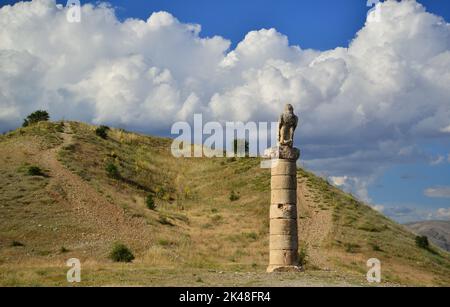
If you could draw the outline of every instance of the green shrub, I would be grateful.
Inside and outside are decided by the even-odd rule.
[[[240,197],[234,190],[232,191],[231,192],[229,198],[231,202],[236,201],[240,199]]]
[[[96,135],[102,138],[103,139],[107,139],[108,135],[108,131],[111,129],[107,126],[101,125],[103,126],[98,127],[95,131]]]
[[[175,246],[178,244],[176,242],[165,239],[161,239],[158,241],[159,245],[166,247]]]
[[[307,263],[308,254],[307,252],[307,248],[306,246],[302,246],[299,251],[298,254],[298,261],[300,266],[304,268]]]
[[[60,253],[65,253],[69,252],[69,250],[63,246],[60,248]]]
[[[119,179],[120,177],[120,173],[116,165],[112,163],[109,163],[106,167],[106,171],[109,177],[116,179]]]
[[[427,236],[416,236],[415,241],[417,247],[424,249],[429,249],[429,242]]]
[[[216,224],[220,222],[221,220],[222,222],[223,217],[220,215],[214,215],[211,217],[211,221]]]
[[[37,111],[36,111],[27,116],[27,117],[24,121],[22,126],[25,127],[43,121],[48,121],[50,117],[47,111],[39,110]]]
[[[163,199],[167,198],[166,196],[167,194],[166,189],[162,186],[160,186],[156,188],[156,197],[159,199]]]
[[[383,232],[381,231],[385,230],[385,226],[377,226],[368,223],[364,224],[357,228],[360,230],[368,232]],[[355,219],[356,221],[356,218]]]
[[[375,243],[371,243],[370,246],[371,246],[373,251],[383,252],[381,251],[383,251],[379,245]]]
[[[351,243],[346,243],[345,246],[345,251],[348,253],[357,253],[359,251],[360,245]]]
[[[110,254],[110,259],[111,259],[116,262],[132,262],[135,258],[133,254],[129,248],[123,244],[119,243],[116,243],[113,247],[113,248]]]
[[[73,143],[63,146],[63,150],[71,152],[75,152],[78,145],[79,144]]]
[[[18,241],[14,241],[16,240],[12,241],[11,246],[12,247],[23,247],[24,245],[24,244]]]
[[[148,195],[146,198],[146,204],[147,208],[151,210],[155,210],[156,209],[156,205],[154,199],[152,195]]]
[[[243,236],[248,239],[254,241],[256,241],[258,239],[258,235],[256,233],[252,232],[248,233],[243,233]]]
[[[28,175],[31,176],[45,176],[44,172],[39,168],[41,167],[35,166],[30,166],[27,171]]]

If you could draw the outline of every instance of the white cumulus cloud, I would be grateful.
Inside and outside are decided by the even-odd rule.
[[[81,23],[67,23],[66,10],[56,5],[54,0],[35,0],[2,7],[0,11],[0,130],[16,127],[28,113],[36,109],[48,109],[53,118],[75,119],[96,123],[104,123],[154,133],[168,132],[174,121],[191,120],[194,112],[203,113],[205,120],[275,121],[285,103],[292,103],[302,122],[296,141],[303,148],[305,162],[308,167],[335,177],[348,176],[347,182],[359,196],[368,200],[367,187],[375,176],[391,165],[429,158],[420,146],[422,140],[432,137],[436,139],[448,137],[450,120],[450,25],[440,17],[429,13],[415,1],[389,1],[377,6],[381,17],[379,22],[367,22],[349,45],[326,51],[307,50],[290,44],[288,38],[274,29],[260,29],[248,33],[235,49],[230,50],[230,41],[220,36],[202,38],[200,25],[183,23],[167,12],[153,13],[147,20],[131,19],[119,22],[112,8],[106,5],[83,5]]]
[[[440,219],[443,219],[450,220],[450,208],[441,208],[437,210],[436,217]]]

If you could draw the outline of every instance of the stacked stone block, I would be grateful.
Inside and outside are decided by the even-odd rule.
[[[298,264],[298,237],[297,214],[297,174],[296,159],[279,159],[272,161],[273,165],[271,169],[271,195],[270,218],[270,260],[267,272],[282,271],[293,269],[299,269]]]

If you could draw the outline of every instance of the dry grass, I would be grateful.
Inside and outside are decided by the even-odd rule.
[[[415,244],[415,236],[404,227],[392,221],[368,206],[358,201],[353,197],[331,186],[326,181],[300,169],[299,178],[308,189],[309,199],[304,202],[315,208],[323,208],[330,210],[325,213],[317,211],[313,212],[313,216],[328,215],[329,225],[329,231],[319,249],[322,256],[326,254],[325,261],[320,265],[334,269],[363,274],[367,273],[366,261],[371,258],[376,258],[381,261],[384,281],[416,285],[450,285],[450,257],[448,253],[435,247],[433,252],[417,248]]]
[[[259,159],[174,159],[170,153],[170,140],[143,136],[112,128],[106,141],[95,135],[95,127],[75,122],[66,123],[65,134],[58,123],[46,123],[18,130],[0,137],[0,281],[1,285],[65,285],[65,260],[75,256],[82,261],[84,285],[283,285],[307,285],[309,281],[325,284],[346,283],[359,284],[365,279],[365,260],[374,256],[382,260],[385,281],[404,284],[449,285],[449,255],[442,252],[434,254],[416,248],[411,234],[403,228],[309,173],[299,170],[299,182],[302,194],[299,216],[302,244],[308,251],[308,274],[277,277],[263,274],[268,260],[268,219],[270,179],[268,171],[259,168]],[[121,241],[131,248],[137,259],[131,264],[115,265],[107,257],[115,241]],[[49,173],[48,177],[27,177],[25,170],[28,165],[37,165]],[[104,167],[109,163],[116,165],[120,174],[119,178],[109,178]],[[145,204],[145,197],[150,194],[155,198],[156,210],[149,210]],[[52,153],[57,154],[60,168],[48,162]],[[233,272],[249,272],[249,278],[233,278]],[[239,200],[230,201],[231,191],[239,194]],[[11,246],[13,241],[21,242],[25,246]],[[314,225],[323,224],[314,234]],[[200,275],[203,284],[196,281]]]

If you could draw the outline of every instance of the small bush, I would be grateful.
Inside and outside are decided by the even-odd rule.
[[[305,267],[307,263],[308,254],[307,252],[307,248],[308,247],[305,246],[301,247],[298,253],[298,260],[299,264],[301,267]]]
[[[29,126],[36,123],[43,121],[48,121],[50,117],[47,111],[39,110],[37,111],[36,111],[27,116],[27,117],[24,121],[22,126],[25,127]]]
[[[215,224],[220,223],[218,222],[222,221],[223,217],[220,215],[214,215],[211,217],[211,221]]]
[[[385,225],[374,225],[367,223],[366,223],[357,228],[360,230],[362,230],[364,231],[376,233],[377,232],[381,232],[387,229],[387,226]]]
[[[11,243],[11,247],[23,247],[24,245],[24,244],[18,241],[15,241],[15,240]]]
[[[205,223],[207,224],[203,224],[202,223],[201,228],[205,229],[209,229],[213,227],[213,225],[209,223]]]
[[[254,241],[256,241],[258,239],[258,235],[256,233],[252,232],[248,233],[243,233],[243,236],[248,239]]]
[[[152,195],[148,195],[146,198],[146,204],[147,208],[151,210],[155,210],[156,209],[156,205],[154,199]]]
[[[415,240],[416,246],[423,249],[427,249],[428,250],[430,248],[429,243],[427,236],[416,236]]]
[[[236,201],[240,199],[240,197],[234,190],[232,191],[231,192],[229,198],[232,202]]]
[[[158,241],[159,245],[166,247],[175,246],[178,244],[176,242],[165,239],[161,239]]]
[[[161,239],[158,241],[159,245],[163,246],[167,246],[170,245],[170,241],[169,241],[165,239]]]
[[[118,158],[118,156],[114,151],[110,151],[112,152],[108,154],[108,156],[114,159]]]
[[[106,167],[106,171],[109,177],[116,179],[119,179],[120,177],[120,173],[116,165],[112,163],[109,163]]]
[[[39,168],[41,167],[35,166],[30,166],[27,171],[28,175],[31,176],[45,176],[44,172]]]
[[[73,143],[63,146],[63,150],[71,152],[75,152],[78,145],[79,144]]]
[[[203,281],[201,277],[198,277],[196,280],[197,283],[203,283]]]
[[[69,250],[63,246],[60,248],[60,253],[65,253],[69,252]]]
[[[102,138],[103,139],[107,139],[108,135],[108,131],[111,129],[107,126],[101,125],[103,126],[98,127],[95,131],[96,135]]]
[[[350,243],[346,243],[345,246],[345,251],[348,253],[357,253],[359,250],[360,246],[357,244]]]
[[[128,247],[127,248],[124,244],[118,243],[116,243],[113,247],[113,248],[110,254],[110,259],[111,259],[116,262],[128,262],[126,263],[132,262],[135,258],[133,254]]]
[[[370,246],[371,246],[373,251],[383,252],[381,251],[383,251],[380,246],[374,243],[371,243]]]
[[[160,186],[156,188],[156,196],[158,199],[165,200],[169,200],[170,196],[170,194],[165,187],[161,186]]]

